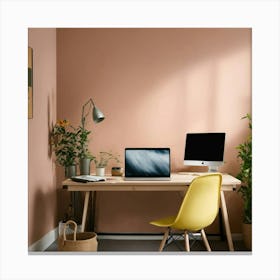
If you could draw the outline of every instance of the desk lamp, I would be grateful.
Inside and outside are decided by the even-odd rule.
[[[92,117],[94,122],[97,123],[98,123],[104,120],[105,119],[104,115],[95,105],[91,97],[83,106],[82,109],[82,116],[81,120],[82,128],[83,130],[85,127],[85,122],[86,118],[88,115],[90,111],[90,110],[92,106]],[[88,104],[90,105],[88,112],[87,112],[85,116],[85,109]]]
[[[85,124],[86,118],[89,114],[91,111],[92,115],[92,118],[95,123],[99,123],[105,119],[104,115],[95,105],[91,97],[83,106],[82,109],[82,113],[80,131],[81,131],[80,138],[80,155],[79,153],[80,160],[80,171],[81,175],[88,175],[90,172],[90,160],[91,160],[88,156],[87,143],[88,145],[88,134],[91,132],[85,129]],[[88,110],[86,112],[86,110],[87,105],[88,106]]]

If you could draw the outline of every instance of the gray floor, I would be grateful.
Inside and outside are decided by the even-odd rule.
[[[149,252],[157,252],[160,244],[160,240],[128,240],[118,239],[98,238],[98,252],[126,253]],[[213,252],[228,252],[228,246],[226,240],[214,240],[215,238],[208,237],[209,244]],[[164,252],[184,252],[184,241],[180,240],[175,241],[171,243],[164,248]],[[191,250],[193,252],[207,252],[202,241],[203,240],[190,240]],[[249,253],[244,244],[242,240],[237,240],[239,241],[234,241],[234,247],[235,251],[240,252],[245,252]],[[57,242],[55,242],[45,251],[50,252],[57,252]]]

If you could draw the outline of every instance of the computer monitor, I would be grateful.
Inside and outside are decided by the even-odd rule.
[[[186,136],[185,148],[184,161],[184,165],[195,166],[208,166],[209,172],[217,172],[219,166],[223,165],[224,155],[225,133],[187,133]]]

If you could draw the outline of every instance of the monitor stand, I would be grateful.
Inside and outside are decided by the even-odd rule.
[[[208,168],[208,172],[211,173],[217,173],[218,171],[218,166],[209,166]]]

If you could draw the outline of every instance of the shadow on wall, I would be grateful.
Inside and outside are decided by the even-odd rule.
[[[33,198],[34,204],[33,208],[32,215],[30,215],[31,219],[28,223],[34,226],[31,226],[29,232],[29,240],[38,240],[42,238],[42,232],[47,233],[54,228],[48,228],[51,220],[54,224],[56,219],[53,215],[53,211],[49,211],[50,207],[56,207],[56,190],[49,189],[50,191],[43,192],[44,186],[37,186],[37,190]]]
[[[248,102],[238,103],[240,96],[250,96],[250,67],[251,29],[245,28],[144,28],[101,28],[73,29],[58,29],[58,99],[61,104],[59,114],[64,117],[69,116],[75,124],[79,122],[82,103],[94,93],[95,102],[100,106],[106,115],[106,122],[94,127],[94,142],[90,141],[90,149],[94,151],[111,149],[119,153],[127,146],[168,146],[173,147],[174,157],[179,158],[184,147],[184,135],[187,130],[219,130],[232,129],[240,118],[240,111],[248,112]],[[66,97],[72,101],[63,107]],[[177,161],[173,165],[177,170],[181,164]],[[83,69],[82,73],[78,73],[76,69]],[[105,140],[103,135],[110,135]]]
[[[56,217],[57,217],[56,223],[58,224],[64,217],[67,212],[68,214],[69,206],[71,201],[70,196],[70,192],[69,192],[62,188],[61,184],[63,180],[65,180],[64,172],[64,168],[63,168],[60,166],[56,166],[57,182],[56,181],[57,186],[58,186],[56,191],[57,193],[57,213]]]
[[[56,191],[57,193],[57,211],[56,218],[57,216],[56,224],[58,225],[59,221],[63,220],[67,214],[67,219],[74,219],[77,223],[81,223],[82,219],[83,206],[84,200],[84,195],[80,192],[70,192],[64,189],[61,183],[65,180],[64,172],[64,168],[60,166],[56,166],[57,173],[57,186],[58,186]]]
[[[48,144],[49,142],[48,149],[48,157],[51,158],[52,158],[53,155],[53,151],[51,143],[51,133],[56,120],[54,120],[56,117],[56,112],[52,112],[55,110],[56,110],[56,94],[54,88],[53,90],[52,88],[51,93],[48,94],[47,101],[47,111],[48,129]]]
[[[63,59],[59,64],[61,76],[67,83],[60,86],[62,95],[75,99],[78,92],[90,93],[94,91],[98,105],[103,96],[107,96],[106,103],[102,104],[104,110],[110,112],[114,111],[111,107],[119,106],[118,115],[114,114],[115,121],[112,126],[128,116],[134,117],[144,104],[146,116],[155,111],[156,106],[149,106],[149,102],[156,102],[159,107],[165,104],[165,93],[153,94],[159,90],[163,93],[166,89],[168,96],[178,97],[175,108],[178,109],[188,102],[182,102],[182,97],[201,94],[199,90],[191,92],[192,88],[185,88],[190,73],[196,69],[198,65],[208,62],[209,66],[202,79],[196,83],[205,84],[204,77],[211,76],[207,81],[210,91],[204,92],[211,96],[216,89],[215,84],[218,73],[213,72],[217,68],[217,64],[224,58],[245,48],[250,47],[250,29],[214,28],[120,28],[114,29],[107,28],[69,29],[58,29],[58,42],[59,50],[63,51]],[[77,111],[77,104],[84,102],[78,96],[77,103],[68,104],[71,112]],[[169,90],[165,88],[171,80],[175,84]],[[82,74],[78,75],[77,69],[83,69]],[[171,109],[175,106],[170,104],[166,109]],[[129,114],[129,106],[135,114]],[[137,112],[132,104],[137,104]],[[157,117],[154,123],[158,123]],[[149,118],[151,122],[154,118]]]
[[[249,29],[244,29],[244,33],[240,33],[241,29],[221,28],[206,28],[202,29],[198,28],[121,28],[114,29],[108,28],[92,28],[82,29],[78,28],[74,29],[59,29],[58,34],[60,34],[64,44],[69,44],[71,52],[64,54],[65,58],[69,55],[71,59],[63,60],[64,68],[68,68],[67,75],[73,76],[77,76],[77,68],[73,66],[83,65],[83,75],[78,76],[79,79],[74,80],[76,85],[69,94],[86,90],[88,90],[89,83],[87,81],[94,79],[94,84],[89,85],[95,88],[101,86],[114,88],[114,92],[118,88],[123,90],[110,97],[117,98],[124,94],[127,99],[127,91],[133,92],[141,90],[142,94],[148,93],[151,89],[164,81],[169,80],[169,77],[175,75],[183,69],[189,68],[190,69],[203,61],[213,61],[225,57],[235,51],[244,48],[244,38],[248,40],[248,33]],[[104,76],[109,83],[104,85]],[[141,87],[134,87],[140,83]],[[80,55],[83,51],[84,55]]]

